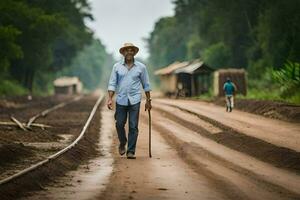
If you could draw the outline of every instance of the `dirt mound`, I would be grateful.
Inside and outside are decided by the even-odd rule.
[[[55,180],[55,176],[62,176],[68,171],[72,170],[76,170],[79,165],[84,164],[88,165],[88,161],[92,158],[99,155],[98,146],[96,143],[99,139],[99,135],[101,114],[100,111],[97,111],[92,121],[87,130],[86,135],[73,149],[59,157],[58,159],[54,160],[46,165],[44,165],[39,169],[25,175],[20,178],[9,183],[1,186],[0,195],[0,199],[16,199],[17,197],[30,195],[30,191],[39,190],[45,190],[44,186]],[[91,104],[95,102],[95,99],[88,99],[80,103],[88,107],[91,111]],[[78,103],[67,108],[63,108],[70,110],[70,107],[78,107]],[[82,120],[80,122],[85,124],[85,121],[81,122]],[[80,132],[79,128],[76,132]],[[74,133],[75,136],[79,134]],[[60,112],[64,109],[61,109]]]
[[[235,102],[235,108],[244,111],[256,114],[262,115],[269,118],[277,119],[292,122],[299,123],[300,121],[300,105],[290,104],[282,102],[271,101],[267,100],[262,100],[240,99],[236,99]],[[223,98],[219,98],[219,99],[214,100],[214,103],[221,106],[225,106],[225,102]]]
[[[53,142],[58,141],[62,139],[58,134],[53,133],[54,128],[48,128],[44,130],[40,128],[35,128],[37,127],[32,128],[32,131],[24,131],[17,127],[3,126],[4,127],[0,127],[0,132],[3,139],[4,137],[7,141],[22,142]]]
[[[8,142],[7,141],[3,142],[4,141],[0,140],[0,168],[4,165],[6,165],[12,162],[17,162],[15,161],[25,156],[32,156],[34,152],[33,151],[31,148],[27,147],[25,147],[22,143],[18,143]]]

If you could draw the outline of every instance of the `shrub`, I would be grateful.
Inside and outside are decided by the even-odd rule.
[[[0,80],[0,96],[10,96],[23,95],[27,93],[29,92],[24,88],[15,82],[10,80]]]
[[[280,84],[280,92],[282,97],[287,98],[285,97],[290,98],[294,96],[299,96],[300,80],[300,64],[298,63],[293,63],[289,61],[279,70],[273,71],[273,76],[276,81]]]

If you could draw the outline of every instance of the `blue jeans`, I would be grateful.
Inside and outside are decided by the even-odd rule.
[[[116,105],[116,110],[115,114],[116,126],[117,131],[120,144],[120,146],[125,146],[127,142],[126,134],[125,129],[125,125],[127,120],[127,116],[129,116],[129,123],[128,140],[128,144],[127,153],[130,152],[134,154],[135,154],[136,145],[137,141],[138,133],[138,125],[139,117],[140,103],[137,103],[137,104],[125,106],[117,104]]]

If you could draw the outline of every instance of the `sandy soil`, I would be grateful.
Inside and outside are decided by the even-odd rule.
[[[136,160],[129,160],[124,157],[120,157],[116,151],[114,151],[115,161],[115,168],[109,183],[104,193],[96,199],[156,199],[156,200],[163,199],[224,199],[223,195],[215,190],[214,185],[204,176],[198,174],[179,158],[176,151],[155,131],[153,131],[152,144],[152,158],[148,158],[148,128],[144,119],[140,125],[140,130],[136,154],[137,158]],[[116,148],[117,142],[115,139],[114,145]]]
[[[129,160],[124,157],[119,156],[116,150],[118,145],[116,134],[113,126],[113,112],[107,114],[103,114],[104,117],[109,117],[103,125],[100,134],[101,136],[99,145],[102,146],[101,156],[89,162],[88,167],[85,164],[75,171],[69,173],[64,177],[58,179],[49,186],[45,187],[44,191],[31,193],[31,195],[21,199],[72,199],[76,198],[81,199],[174,199],[227,199],[222,193],[216,191],[215,187],[215,183],[210,181],[206,176],[198,174],[191,168],[183,160],[178,157],[176,150],[171,147],[156,131],[153,131],[153,145],[152,158],[148,158],[148,126],[143,119],[141,120],[139,137],[137,149],[137,160]],[[106,160],[114,158],[114,167],[113,171],[109,170],[112,165],[111,161]],[[109,141],[112,140],[112,145]],[[106,140],[106,147],[104,144]]]
[[[142,111],[137,156],[137,160],[129,160],[119,157],[115,149],[114,153],[116,161],[114,170],[110,182],[103,194],[99,196],[99,199],[300,199],[300,177],[296,174],[290,171],[278,168],[273,165],[261,161],[256,158],[224,146],[202,136],[198,132],[191,130],[191,127],[186,127],[170,119],[162,111],[153,110],[153,159],[147,158],[147,136],[147,116]],[[231,123],[238,126],[240,122],[249,123],[257,121],[257,130],[268,125],[276,133],[287,129],[293,131],[291,133],[298,143],[297,134],[298,125],[285,123],[276,120],[274,121],[257,116],[250,121],[249,113],[235,112],[235,116],[238,120]],[[195,115],[189,114],[179,110],[175,110],[172,115],[182,116],[185,120],[196,124],[200,124],[204,130],[212,135],[217,135],[223,132],[212,124],[195,119]],[[224,118],[225,113],[223,109],[212,106],[201,112],[204,115],[211,117],[207,112],[213,112],[214,118]],[[287,138],[282,144],[288,146],[296,142]],[[178,104],[185,108],[189,108],[194,106],[188,102]],[[262,138],[273,141],[273,135],[267,135]],[[250,135],[261,141],[261,139],[258,135]],[[293,159],[299,160],[299,156]],[[282,138],[287,137],[281,134]],[[250,125],[254,126],[255,122]]]
[[[222,120],[218,121],[215,120],[216,117],[212,119],[206,117],[204,111],[199,112],[193,111],[189,109],[183,112],[183,108],[185,110],[189,107],[185,106],[178,107],[180,104],[177,105],[177,107],[172,106],[163,104],[158,104],[154,102],[154,110],[159,112],[164,118],[168,118],[184,127],[197,133],[206,138],[210,139],[231,149],[241,152],[265,162],[269,163],[277,167],[282,168],[296,172],[298,174],[300,174],[300,153],[290,149],[281,146],[277,146],[273,144],[252,136],[250,136],[242,132],[235,131],[234,129],[223,122]],[[226,113],[221,108],[219,115]],[[226,116],[230,117],[233,113]],[[259,118],[255,120],[259,122]],[[295,123],[290,125],[295,126]],[[254,115],[253,118],[258,117]],[[278,119],[274,122],[277,123]],[[193,114],[189,113],[192,112]]]
[[[290,122],[299,123],[300,123],[300,105],[282,102],[267,100],[263,100],[243,99],[236,99],[235,104],[235,109],[238,109],[243,111],[252,113],[265,116],[265,117],[282,120]],[[225,106],[225,103],[224,98],[218,98],[213,101],[213,103],[214,103],[221,106]]]
[[[300,199],[300,176],[297,168],[289,168],[288,163],[298,163],[300,158],[298,154],[299,136],[299,125],[265,118],[236,110],[232,113],[226,113],[224,108],[209,104],[186,101],[154,100],[152,114],[152,158],[148,158],[148,116],[143,110],[144,105],[142,103],[139,130],[139,135],[135,160],[129,160],[119,155],[117,150],[118,142],[114,126],[113,112],[103,109],[100,134],[99,149],[99,156],[91,160],[88,165],[82,165],[76,170],[52,182],[42,192],[35,192],[30,196],[23,199],[91,199],[108,200],[131,199],[153,200],[172,199],[204,199],[243,199],[247,200],[268,199],[277,200]],[[288,156],[289,160],[284,160],[278,153],[284,153],[283,158]],[[167,108],[162,102],[173,105]],[[284,166],[276,167],[282,161]],[[199,118],[195,113],[205,117]],[[164,109],[170,110],[168,114]],[[256,147],[256,151],[250,150]]]
[[[240,111],[236,111],[229,113],[224,112],[224,108],[210,103],[191,101],[182,100],[170,101],[166,99],[162,99],[157,102],[170,104],[189,111],[197,113],[219,122],[237,131],[250,136],[255,137],[278,146],[284,147],[300,152],[300,124],[295,124],[273,119],[264,118],[264,117]]]

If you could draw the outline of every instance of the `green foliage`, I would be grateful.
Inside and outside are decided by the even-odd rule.
[[[243,99],[247,99],[264,100],[271,100],[284,101],[284,99],[280,97],[278,90],[271,90],[266,88],[262,89],[260,89],[252,88],[247,91],[247,95],[245,96],[241,95],[237,95],[238,98]]]
[[[87,90],[92,90],[98,87],[101,87],[106,89],[107,85],[106,86],[113,64],[113,60],[112,56],[106,53],[105,48],[102,43],[98,40],[93,40],[91,44],[87,46],[80,52],[78,54],[72,61],[71,65],[63,71],[56,76],[60,76],[62,75],[69,76],[78,76],[83,83],[84,88],[89,89]]]
[[[272,77],[273,69],[288,71],[283,66],[287,59],[294,63],[300,63],[300,11],[300,0],[288,0],[284,1],[280,0],[253,0],[249,1],[239,0],[174,0],[175,8],[175,14],[173,17],[163,18],[156,24],[153,31],[148,39],[150,54],[149,60],[151,64],[156,69],[163,67],[177,60],[191,60],[199,57],[208,64],[216,68],[230,67],[247,69],[248,73],[249,92],[251,97],[266,98],[272,98],[295,102],[299,97],[299,86],[297,80],[290,79],[287,72],[279,72],[283,80],[288,81],[280,85]],[[172,55],[176,56],[175,58],[167,55]]]
[[[256,99],[261,100],[275,100],[293,103],[300,104],[299,79],[299,63],[287,62],[282,69],[278,70],[273,70],[275,69],[269,68],[265,69],[265,71],[260,77],[255,79],[253,78],[248,81],[248,91],[246,97],[240,96],[238,98]]]
[[[0,25],[0,67],[1,65],[0,71],[0,75],[8,72],[7,71],[7,70],[10,66],[10,60],[13,59],[22,58],[23,54],[23,53],[20,46],[16,43],[16,40],[17,36],[21,33],[17,29],[11,26],[5,26],[1,27]]]
[[[47,88],[47,84],[52,81],[54,74],[70,64],[73,57],[87,44],[91,41],[92,33],[84,24],[84,20],[91,19],[89,3],[85,0],[64,0],[58,1],[38,0],[2,0],[0,3],[0,48],[0,65],[1,63],[0,77],[5,77],[13,79],[20,83],[25,87],[32,92],[34,90],[33,86],[40,86],[35,81],[45,83]]]
[[[280,89],[281,95],[282,97],[286,97],[299,96],[300,92],[299,87],[300,89],[300,64],[298,63],[293,63],[289,61],[284,66],[284,67],[279,70],[273,72],[273,76],[276,81],[280,84]]]
[[[224,43],[220,42],[221,43],[214,44],[207,48],[204,52],[202,57],[204,61],[205,62],[210,66],[211,66],[217,69],[229,65],[229,62],[228,62],[231,56],[230,54],[230,50],[226,47]]]
[[[28,91],[24,88],[15,82],[10,80],[0,80],[0,96],[8,96],[23,95],[28,93]]]
[[[269,68],[265,68],[263,73],[258,77],[252,77],[252,78],[248,80],[248,88],[256,90],[263,90],[270,91],[277,90],[278,88],[278,82],[275,81],[272,75],[273,71],[273,70],[270,66]]]
[[[202,94],[194,98],[206,101],[213,101],[215,97],[214,98],[213,89],[214,88],[210,87],[207,93]]]
[[[151,66],[156,69],[159,67],[169,64],[175,60],[182,60],[184,55],[186,51],[184,42],[182,39],[181,35],[178,31],[176,26],[176,22],[175,18],[169,17],[165,17],[167,18],[162,18],[157,22],[155,26],[155,30],[151,34],[150,39],[148,39],[148,44],[151,56],[152,56],[149,61]]]
[[[287,101],[291,103],[298,104],[299,106],[300,102],[300,94],[298,93],[297,93],[286,100],[289,100]]]
[[[204,52],[211,51],[210,48],[217,44],[221,44],[226,51],[225,56],[226,62],[219,63],[218,56],[211,62],[241,68],[248,68],[252,77],[264,73],[264,68],[272,66],[280,68],[287,59],[299,63],[300,43],[299,31],[300,29],[300,14],[298,10],[300,6],[300,1],[294,0],[281,1],[255,0],[251,1],[235,0],[221,1],[223,0],[212,0],[208,1],[204,0],[175,0],[175,16],[161,19],[156,25],[148,40],[150,55],[149,59],[152,65],[157,66],[174,62],[175,60],[192,59],[205,56]],[[158,49],[167,49],[172,52],[159,51],[162,54],[151,53]],[[175,53],[176,50],[177,54],[175,59],[165,55]],[[168,21],[173,23],[163,23],[164,19]],[[179,42],[174,38],[180,38]]]
[[[190,60],[196,59],[200,57],[202,55],[202,51],[201,51],[205,45],[203,41],[196,35],[194,34],[193,36],[192,34],[187,42],[187,59]]]
[[[277,1],[267,2],[264,11],[260,13],[258,19],[257,24],[255,28],[257,41],[261,49],[262,53],[262,58],[268,60],[269,63],[276,68],[280,68],[284,64],[286,60],[290,60],[294,62],[299,62],[300,42],[299,32],[300,28],[300,15],[299,13],[300,1],[296,0],[288,0],[284,1],[276,0]]]

